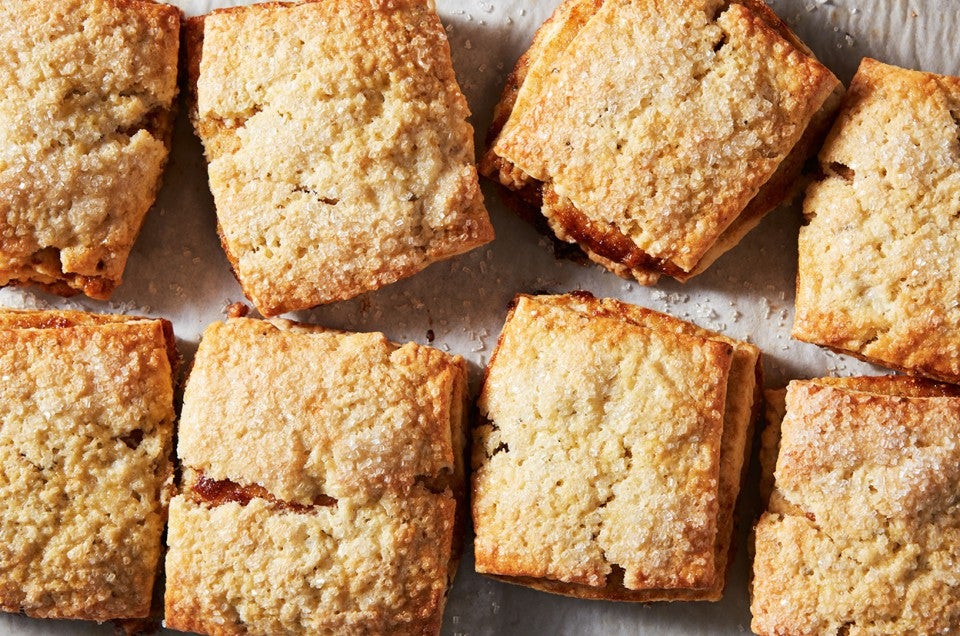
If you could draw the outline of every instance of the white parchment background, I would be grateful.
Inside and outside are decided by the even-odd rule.
[[[291,315],[298,319],[344,329],[384,331],[392,340],[427,342],[428,329],[435,334],[433,345],[468,358],[475,386],[498,335],[509,300],[518,292],[585,290],[651,307],[758,344],[764,352],[767,386],[783,385],[788,379],[832,374],[877,373],[877,368],[791,340],[799,205],[781,207],[704,274],[683,285],[666,279],[653,289],[625,281],[603,270],[554,260],[548,243],[506,209],[486,182],[483,191],[498,235],[495,242],[459,258],[432,266],[417,276],[354,300]],[[213,206],[200,145],[181,114],[163,188],[129,260],[124,281],[110,302],[58,298],[35,291],[0,290],[0,304],[15,307],[69,307],[162,316],[173,320],[182,355],[190,362],[204,326],[223,317],[224,306],[244,299],[217,241]],[[444,634],[726,634],[749,633],[748,567],[746,557],[746,531],[757,505],[747,495],[736,545],[737,558],[722,602],[639,605],[568,599],[488,580],[475,574],[469,542],[445,614]],[[864,55],[909,68],[960,75],[960,1],[951,0],[771,0],[774,9],[846,84]],[[448,33],[459,80],[471,106],[479,149],[506,75],[558,0],[437,0],[438,8]],[[0,615],[0,634],[110,634],[110,627]],[[190,16],[232,3],[183,0],[176,2]],[[756,475],[751,474],[745,492],[754,494]]]

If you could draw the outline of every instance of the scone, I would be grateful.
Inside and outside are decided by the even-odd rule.
[[[960,78],[910,71],[865,58],[852,82],[840,114],[819,156],[824,178],[808,187],[804,204],[805,227],[800,231],[796,310],[793,336],[889,367],[960,384],[960,275],[953,265],[960,250]]]
[[[786,389],[784,420],[771,422],[774,432],[765,441],[776,458],[775,489],[756,529],[756,552],[752,588],[752,630],[761,635],[837,634],[851,636],[873,634],[952,634],[960,631],[960,513],[957,497],[960,487],[960,388],[903,376],[869,378],[829,378],[791,382]]]
[[[210,326],[204,333],[185,392],[177,449],[184,475],[180,493],[171,503],[166,570],[165,624],[171,628],[208,634],[438,634],[447,591],[455,570],[461,542],[458,503],[465,491],[463,461],[466,373],[464,359],[411,343],[399,347],[376,333],[351,334],[284,322],[236,318]]]
[[[271,3],[218,11],[188,23],[188,68],[196,93],[193,123],[204,144],[223,246],[246,295],[263,315],[273,315],[346,299],[417,273],[435,261],[457,255],[492,240],[493,233],[478,185],[468,107],[454,76],[446,34],[439,19],[426,0],[322,0],[297,4]]]
[[[34,284],[62,296],[78,293],[105,300],[120,283],[124,267],[147,212],[155,200],[172,135],[172,109],[177,90],[180,13],[176,7],[143,0],[30,0],[0,2],[0,171],[0,285]]]
[[[508,198],[523,208],[535,208],[560,240],[577,244],[590,258],[614,272],[652,285],[662,273],[684,281],[699,273],[741,239],[764,215],[790,196],[806,157],[816,151],[843,87],[761,0],[684,0],[565,0],[540,30],[508,80],[488,136],[489,147],[479,170],[514,193]]]
[[[159,564],[161,541],[172,484],[173,374],[177,356],[170,324],[165,321],[64,311],[24,312],[0,310],[0,505],[0,610],[44,618],[63,618],[101,621],[147,617],[150,611],[152,592]]]
[[[733,527],[733,516],[758,405],[759,352],[756,347],[721,336],[658,312],[577,292],[562,296],[517,296],[490,363],[478,405],[480,420],[474,434],[472,492],[476,570],[505,581],[570,596],[630,601],[675,600],[718,600],[723,593]]]

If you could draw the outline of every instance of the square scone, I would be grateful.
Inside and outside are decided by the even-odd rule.
[[[63,618],[101,621],[148,617],[159,564],[162,534],[172,488],[173,376],[178,357],[168,321],[61,311],[1,311],[0,316],[0,459],[0,610],[41,618]]]
[[[762,1],[689,0],[565,0],[537,33],[532,46],[517,63],[495,112],[481,171],[514,193],[507,198],[523,208],[535,208],[558,239],[579,245],[588,257],[614,272],[651,285],[663,273],[684,281],[697,274],[740,240],[768,212],[791,195],[806,157],[816,151],[843,87]]]
[[[956,497],[960,484],[960,388],[902,375],[871,378],[827,378],[791,382],[786,389],[782,423],[774,417],[764,441],[769,455],[776,457],[773,494],[757,525],[752,591],[752,629],[760,635],[841,634],[945,634],[960,631],[960,510]]]
[[[472,498],[477,571],[505,581],[569,596],[628,601],[679,600],[719,600],[725,583],[735,508],[759,402],[759,350],[655,311],[581,292],[562,296],[517,296],[489,366],[478,405],[480,420],[474,432]]]
[[[426,0],[320,0],[296,4],[270,3],[218,11],[188,23],[189,68],[196,86],[195,128],[204,144],[223,246],[247,297],[267,316],[349,298],[419,272],[433,262],[459,254],[492,240],[493,233],[478,185],[468,107],[454,76],[448,41],[441,22]]]
[[[466,370],[464,359],[413,343],[397,346],[377,333],[350,334],[286,322],[235,318],[211,325],[204,334],[185,391],[177,450],[184,472],[180,493],[171,503],[166,570],[165,624],[170,628],[207,634],[359,633],[438,634],[447,590],[454,574],[462,538],[458,518],[465,489],[463,464]]]
[[[841,111],[819,156],[823,178],[809,186],[804,203],[805,226],[800,230],[796,312],[792,336],[892,368],[960,384],[960,275],[951,265],[960,251],[960,78],[906,70],[865,58],[853,79]]]
[[[0,285],[35,284],[48,291],[67,296],[78,292],[105,300],[120,283],[130,251],[158,191],[172,136],[173,106],[177,91],[180,10],[173,6],[142,0],[32,0],[0,4],[0,173]]]

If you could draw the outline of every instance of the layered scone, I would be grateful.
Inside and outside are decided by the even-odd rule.
[[[34,284],[54,293],[68,295],[81,292],[93,298],[106,299],[120,282],[128,256],[158,189],[172,134],[172,107],[177,91],[180,13],[178,8],[145,0],[30,0],[0,3],[0,167],[0,285]]]
[[[178,445],[184,483],[171,504],[166,571],[165,624],[174,629],[210,634],[438,634],[447,590],[455,571],[461,538],[458,503],[465,491],[463,463],[466,369],[463,359],[412,343],[396,346],[377,333],[350,334],[285,322],[236,318],[210,326],[204,334],[185,391]]]
[[[816,151],[843,87],[761,0],[565,0],[537,33],[531,47],[518,61],[497,107],[480,171],[504,186],[528,217],[543,218],[559,240],[578,244],[588,257],[614,272],[651,285],[663,273],[684,281],[699,273],[731,247],[791,193],[807,156]]]
[[[64,311],[24,312],[0,310],[0,507],[0,610],[44,618],[63,618],[101,621],[148,617],[160,556],[162,534],[172,487],[173,371],[178,359],[170,325],[167,321]]]
[[[800,231],[796,310],[793,336],[890,367],[960,384],[960,275],[952,265],[960,251],[960,78],[911,71],[864,59],[851,84],[841,112],[819,156],[823,178],[809,186],[804,203],[805,226]]]
[[[320,0],[298,4],[271,3],[218,11],[188,23],[189,71],[196,90],[193,124],[204,145],[222,242],[245,294],[265,316],[346,299],[419,272],[433,262],[463,253],[494,238],[478,185],[468,107],[455,79],[445,30],[426,0]]]
[[[786,389],[783,422],[774,417],[764,441],[776,458],[775,487],[768,506],[756,528],[756,551],[752,589],[752,629],[762,636],[814,634],[860,635],[873,634],[952,634],[960,631],[960,510],[957,497],[960,481],[960,388],[903,376],[867,378],[829,378],[791,382]]]
[[[502,580],[568,596],[629,601],[678,600],[718,600],[722,595],[729,558],[734,512],[758,406],[759,349],[654,311],[616,301],[579,293],[561,296],[517,296],[490,363],[478,405],[480,420],[474,432],[472,490],[476,570]]]

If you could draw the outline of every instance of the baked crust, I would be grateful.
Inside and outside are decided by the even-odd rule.
[[[754,346],[730,340],[651,310],[579,293],[565,296],[517,297],[490,365],[478,406],[482,420],[474,434],[472,495],[477,570],[504,580],[570,596],[634,601],[720,598],[725,577],[733,513],[755,411],[758,352]],[[699,446],[678,441],[694,435]],[[668,474],[660,472],[666,464],[674,469]]]
[[[960,382],[960,276],[943,264],[952,262],[960,248],[960,78],[911,71],[864,59],[850,86],[842,110],[819,156],[824,178],[808,187],[803,207],[807,225],[800,230],[796,314],[792,336],[900,370],[955,383]]]
[[[786,391],[784,420],[771,422],[782,431],[765,436],[767,445],[779,444],[774,490],[768,508],[757,524],[752,606],[754,632],[763,635],[811,634],[951,633],[960,628],[960,585],[956,583],[960,537],[960,513],[956,497],[960,468],[960,449],[955,442],[960,430],[960,388],[902,376],[877,378],[822,379],[791,382]]]
[[[528,194],[524,198],[536,205],[534,181],[544,182],[541,211],[560,240],[577,243],[588,257],[618,274],[652,285],[662,273],[687,281],[739,241],[764,215],[793,194],[804,160],[815,150],[839,101],[840,83],[762,2],[729,3],[721,0],[671,4],[621,1],[567,0],[539,31],[530,50],[518,62],[497,107],[481,172],[505,186]]]
[[[23,312],[0,310],[0,457],[0,610],[37,617],[97,620],[140,618],[148,616],[172,482],[173,376],[176,360],[171,329],[167,321],[120,316],[105,316],[66,311]]]
[[[390,344],[381,334],[351,334],[287,322],[233,318],[205,330],[185,392],[177,450],[185,471],[181,491],[171,506],[165,622],[171,628],[210,634],[341,633],[438,633],[461,536],[456,523],[464,492],[463,445],[466,383],[465,361],[428,347]]]
[[[0,56],[0,135],[6,140],[0,147],[0,285],[33,284],[63,296],[81,292],[93,298],[106,299],[121,281],[125,264],[149,207],[153,205],[169,150],[177,85],[180,12],[175,6],[137,0],[34,0],[4,3],[0,10],[0,37],[6,45]]]
[[[349,298],[414,274],[433,262],[457,255],[492,240],[493,233],[478,185],[468,107],[455,79],[444,27],[425,0],[325,0],[296,4],[270,3],[214,12],[189,24],[187,69],[196,69],[195,129],[204,143],[223,246],[247,296],[265,316]]]

